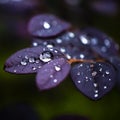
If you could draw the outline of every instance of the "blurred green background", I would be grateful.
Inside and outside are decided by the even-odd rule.
[[[0,8],[0,110],[8,105],[16,103],[23,103],[28,104],[33,107],[33,108],[39,116],[43,118],[43,120],[48,120],[53,117],[59,115],[66,114],[70,114],[81,115],[86,116],[92,120],[107,120],[105,119],[113,120],[120,119],[119,115],[120,111],[120,85],[115,87],[112,91],[100,100],[98,101],[92,101],[82,95],[75,87],[72,82],[70,78],[68,78],[57,87],[47,91],[38,91],[35,82],[35,75],[15,75],[4,72],[3,68],[5,61],[10,55],[19,50],[30,46],[30,39],[26,32],[26,25],[31,16],[35,15],[33,14],[48,12],[55,14],[61,18],[72,23],[76,27],[80,28],[90,26],[96,27],[106,33],[113,38],[117,42],[120,44],[119,38],[120,40],[120,17],[119,6],[115,15],[111,15],[101,14],[97,12],[90,11],[86,4],[82,6],[82,10],[75,7],[71,7],[64,3],[63,0],[59,1],[53,0],[42,1],[43,8],[38,10],[30,11],[29,14],[13,13],[6,12]],[[19,33],[19,27],[16,27],[17,23],[21,22],[24,23],[20,25],[20,30],[24,31]],[[83,12],[77,12],[81,10]]]

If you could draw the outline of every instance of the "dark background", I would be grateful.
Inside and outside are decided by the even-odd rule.
[[[90,3],[94,1],[82,0],[82,2],[74,6],[69,5],[64,2],[64,0],[39,0],[39,1],[35,8],[31,10],[31,9],[26,12],[20,10],[16,11],[11,7],[9,7],[0,3],[0,112],[4,108],[10,105],[19,104],[26,104],[32,107],[32,108],[36,113],[39,117],[43,118],[43,120],[47,120],[55,116],[65,114],[69,114],[82,115],[87,117],[93,120],[113,120],[120,119],[120,85],[116,85],[114,89],[108,94],[99,101],[92,101],[82,95],[75,87],[72,82],[70,78],[68,78],[57,87],[47,91],[39,92],[35,84],[35,75],[17,75],[11,74],[4,72],[3,68],[5,61],[10,55],[19,50],[30,46],[30,39],[32,39],[28,36],[27,29],[27,24],[30,18],[36,14],[41,13],[46,13],[46,12],[54,14],[67,21],[72,23],[76,27],[80,29],[84,27],[88,27],[90,26],[95,27],[101,30],[111,36],[114,40],[120,44],[120,25],[119,20],[120,22],[119,2],[117,1],[117,5],[116,12],[112,13],[113,12],[104,13],[106,12],[98,12],[90,7]]]

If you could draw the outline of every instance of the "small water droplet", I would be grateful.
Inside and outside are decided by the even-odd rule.
[[[55,70],[58,71],[62,70],[61,69],[59,66],[55,66]]]
[[[39,63],[39,60],[37,60],[34,62]]]
[[[77,74],[79,77],[80,73],[80,72],[78,72]]]
[[[41,68],[41,66],[38,66],[38,68]]]
[[[110,75],[109,71],[106,71],[107,76],[109,73]]]
[[[83,64],[81,64],[77,67],[83,67]]]
[[[104,86],[104,89],[107,89],[107,86]]]
[[[49,44],[45,47],[50,48],[52,48],[55,47],[51,44]]]
[[[83,59],[85,56],[82,54],[80,54],[80,58]]]
[[[80,39],[82,43],[86,45],[87,44],[89,44],[89,42],[87,38],[83,35],[84,36],[80,36]]]
[[[43,24],[43,27],[46,29],[50,29],[50,27],[51,27],[49,23],[45,21]]]
[[[96,90],[93,92],[98,93],[98,90]]]
[[[98,96],[98,94],[95,94],[94,97],[97,98]]]
[[[25,66],[26,64],[27,66],[27,62],[25,61],[21,61],[21,65]]]
[[[65,48],[60,48],[60,51],[63,53],[66,51]]]
[[[56,42],[59,44],[62,43],[62,40],[58,38],[57,40],[56,38]]]
[[[70,38],[74,38],[75,36],[76,35],[72,32],[68,32],[68,34]]]
[[[95,88],[96,87],[99,85],[96,83],[93,84]]]
[[[15,68],[13,72],[16,73],[17,71]]]
[[[110,47],[111,45],[109,40],[107,38],[106,40],[105,38],[104,43],[107,47]]]
[[[90,66],[91,68],[95,66],[93,65],[92,63]]]
[[[80,79],[78,82],[79,83],[81,83]]]
[[[30,58],[26,55],[25,54],[25,59],[29,59]]]
[[[53,75],[50,75],[50,78],[53,78]]]
[[[71,59],[71,56],[68,54],[66,54],[67,59]]]
[[[92,38],[91,41],[92,46],[93,45],[97,45],[98,44],[98,40],[96,38]]]
[[[38,43],[37,42],[33,42],[32,44],[34,47],[38,46]]]
[[[95,71],[93,71],[92,74],[93,77],[97,75],[97,72]]]
[[[36,70],[37,68],[36,67],[32,67],[32,70]]]
[[[102,69],[102,68],[100,68],[99,70],[101,73]]]
[[[55,83],[59,80],[56,79],[54,79],[53,82]]]
[[[36,62],[35,61],[35,59],[33,58],[29,58],[29,62],[32,63]]]
[[[107,48],[103,46],[101,49],[102,52],[107,52]]]

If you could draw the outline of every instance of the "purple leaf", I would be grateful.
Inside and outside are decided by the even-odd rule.
[[[58,58],[60,59],[55,59],[51,61],[46,64],[40,69],[39,70],[37,74],[36,81],[37,85],[40,90],[44,90],[49,89],[55,87],[63,81],[68,74],[70,70],[70,68],[71,68],[69,63],[63,58]]]
[[[107,59],[110,57],[108,56],[113,56],[118,55],[119,49],[119,48],[118,44],[114,41],[108,36],[104,33],[99,30],[98,30],[94,28],[87,28],[83,30],[83,34],[85,38],[84,40],[87,41],[89,41],[91,45],[91,49],[97,53],[101,56]]]
[[[85,63],[77,64],[74,66],[73,67],[71,71],[71,76],[73,80],[73,81],[78,89],[85,95],[91,99],[96,100],[97,100],[101,98],[112,89],[116,82],[116,74],[114,69],[113,66],[107,63],[103,62],[98,62],[94,63]]]
[[[54,16],[51,14],[40,14],[42,15],[37,15],[33,17],[30,21],[28,25],[28,29],[29,33],[33,36],[40,37],[50,37],[55,36],[66,30],[68,30],[71,26],[70,24],[66,22],[61,20],[55,16]]]
[[[45,64],[53,59],[61,57],[61,56],[64,57],[62,53],[58,51],[53,49],[44,48],[40,46],[39,47],[29,48],[24,49],[17,52],[7,59],[7,60],[4,67],[5,71],[18,74],[21,74],[34,73]]]

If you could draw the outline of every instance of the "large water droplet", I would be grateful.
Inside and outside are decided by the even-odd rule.
[[[44,62],[48,62],[52,60],[53,56],[53,54],[52,53],[48,51],[44,51],[41,55],[40,53],[39,59],[40,57],[40,60]]]

